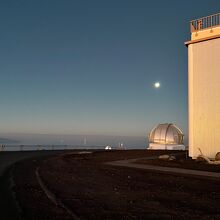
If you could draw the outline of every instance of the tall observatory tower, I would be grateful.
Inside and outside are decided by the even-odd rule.
[[[191,40],[184,43],[188,48],[188,93],[189,115],[189,156],[196,158],[200,153],[198,147],[206,157],[214,158],[217,152],[220,152],[220,13],[194,20],[190,22],[191,36]]]

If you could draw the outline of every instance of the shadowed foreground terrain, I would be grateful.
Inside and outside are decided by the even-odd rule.
[[[12,169],[10,169],[10,165],[11,167],[15,162],[30,158],[35,158],[40,157],[38,158],[53,156],[66,152],[68,151],[24,151],[20,152],[0,152],[0,214],[0,219],[3,220],[20,219],[17,212],[15,200],[14,202],[13,194],[11,192],[11,187],[13,184],[12,178],[11,177]],[[22,175],[24,175],[26,170],[22,170]]]
[[[104,163],[110,161],[151,156],[164,153],[159,151],[133,150],[131,151],[124,151],[94,152],[90,154],[65,154],[45,160],[28,160],[17,164],[13,170],[15,185],[14,189],[23,214],[22,214],[25,219],[95,219],[220,219],[220,180],[215,180],[201,179],[192,177],[171,175],[172,174],[160,174],[156,172],[130,168],[110,166]],[[63,204],[73,213],[75,217],[71,216],[66,210],[59,205],[55,205],[46,195],[40,186],[35,173],[37,167],[39,167],[39,174],[43,182],[49,191],[53,193],[58,201]]]

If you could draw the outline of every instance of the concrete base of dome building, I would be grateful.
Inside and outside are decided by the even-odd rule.
[[[149,143],[149,145],[148,149],[155,150],[186,150],[186,147],[184,145],[168,144],[163,144],[153,143]]]

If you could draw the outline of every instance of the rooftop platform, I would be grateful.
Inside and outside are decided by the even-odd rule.
[[[190,21],[191,40],[186,42],[185,41],[185,45],[189,45],[190,44],[199,42],[213,39],[218,38],[220,38],[220,13],[219,13],[217,14],[216,14],[204,17]]]

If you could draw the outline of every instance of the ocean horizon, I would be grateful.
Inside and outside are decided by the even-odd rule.
[[[139,136],[125,136],[103,135],[57,135],[35,134],[0,134],[0,145],[5,147],[1,150],[7,151],[30,150],[49,150],[72,149],[103,149],[107,146],[111,146],[113,149],[117,149],[122,143],[124,149],[144,149],[148,146],[148,142],[147,137]]]

